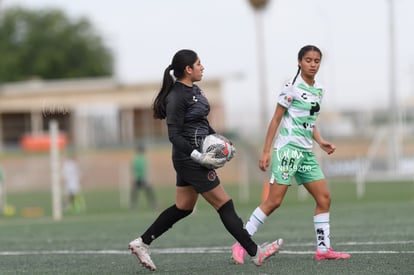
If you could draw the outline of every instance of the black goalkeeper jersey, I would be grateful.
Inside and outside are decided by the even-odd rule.
[[[183,160],[190,159],[190,155],[193,150],[199,148],[201,140],[206,136],[215,132],[210,126],[207,117],[210,111],[210,106],[208,101],[201,89],[196,85],[190,87],[180,82],[176,82],[166,98],[166,117],[169,139],[173,146],[172,154],[173,160]]]

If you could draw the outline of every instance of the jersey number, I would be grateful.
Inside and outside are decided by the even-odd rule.
[[[285,156],[285,157],[282,158],[281,163],[282,167],[286,167],[287,166],[292,169],[293,167],[294,169],[295,159],[296,158],[289,158]]]

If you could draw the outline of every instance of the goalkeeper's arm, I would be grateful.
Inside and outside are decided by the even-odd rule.
[[[226,159],[218,159],[214,158],[214,153],[202,153],[192,147],[185,138],[181,135],[182,131],[181,128],[174,124],[168,124],[168,134],[170,142],[180,151],[188,155],[190,155],[193,160],[206,167],[210,169],[215,169],[224,166]]]
[[[191,145],[182,135],[182,129],[176,125],[174,124],[169,124],[168,127],[168,136],[170,141],[173,145],[175,147],[180,151],[186,154],[186,155],[190,155],[194,149]]]

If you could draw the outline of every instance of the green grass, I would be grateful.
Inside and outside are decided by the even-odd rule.
[[[201,198],[195,212],[179,223],[153,243],[153,259],[157,266],[156,274],[329,274],[410,274],[414,269],[414,184],[409,182],[397,183],[368,183],[366,196],[360,200],[355,194],[355,184],[335,183],[330,184],[333,200],[331,211],[331,237],[335,249],[352,252],[350,260],[315,262],[312,258],[315,244],[312,220],[314,203],[309,196],[304,200],[298,200],[296,187],[291,187],[283,204],[266,222],[253,238],[259,243],[281,237],[285,240],[285,249],[259,269],[249,262],[244,265],[234,265],[230,260],[230,247],[235,240],[225,231],[216,212]],[[142,194],[138,209],[130,210],[120,207],[118,190],[91,190],[85,193],[87,208],[86,213],[65,215],[62,221],[56,222],[51,217],[51,194],[43,192],[10,194],[7,200],[17,208],[16,217],[0,217],[0,274],[147,274],[152,273],[142,268],[126,248],[128,242],[143,232],[159,213],[149,209]],[[248,202],[241,202],[238,197],[238,186],[226,184],[226,189],[233,198],[239,215],[245,221],[260,201],[261,185],[250,186],[251,198]],[[174,187],[157,187],[157,194],[163,208],[172,205],[174,198]],[[192,248],[197,247],[215,247],[219,249],[214,253],[165,253],[168,248]],[[24,207],[42,207],[46,216],[38,218],[23,218],[20,214]]]

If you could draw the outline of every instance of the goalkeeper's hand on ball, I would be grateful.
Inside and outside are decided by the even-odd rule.
[[[222,159],[215,158],[215,153],[213,152],[201,153],[197,150],[193,150],[191,154],[191,158],[198,163],[207,168],[212,169],[216,169],[224,166],[225,162],[226,162],[226,158],[220,158]]]

